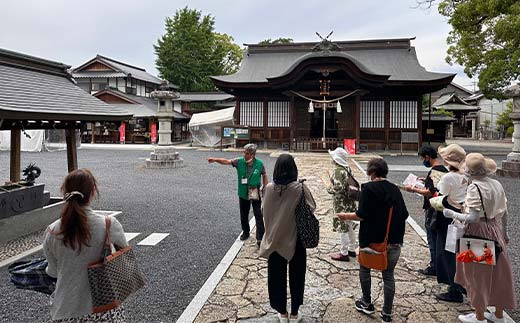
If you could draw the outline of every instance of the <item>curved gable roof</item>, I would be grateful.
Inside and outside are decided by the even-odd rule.
[[[435,81],[454,77],[455,74],[429,72],[419,64],[414,47],[410,46],[410,39],[393,39],[388,40],[375,40],[344,42],[337,42],[342,51],[337,52],[311,52],[318,43],[303,43],[285,44],[281,46],[257,45],[249,45],[248,50],[245,54],[240,69],[236,74],[212,77],[216,82],[231,83],[266,83],[270,79],[285,75],[299,62],[325,53],[350,60],[364,72],[375,75],[388,75],[389,82],[428,81]]]

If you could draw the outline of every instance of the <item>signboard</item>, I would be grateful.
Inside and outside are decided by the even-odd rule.
[[[120,128],[119,126],[120,138],[120,143],[125,143],[125,137],[126,127],[126,123],[124,122],[122,122]]]
[[[155,122],[151,124],[151,133],[150,137],[152,145],[153,144],[155,144],[157,139],[157,125]]]
[[[231,138],[239,140],[249,140],[249,130],[248,128],[236,127],[223,127],[222,130],[222,138]]]
[[[434,129],[432,128],[428,128],[427,130],[426,128],[426,133],[429,135],[433,135],[434,133]]]

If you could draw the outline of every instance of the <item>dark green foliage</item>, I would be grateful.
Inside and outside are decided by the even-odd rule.
[[[516,0],[441,0],[438,9],[441,14],[447,17],[453,28],[447,39],[449,45],[447,60],[448,64],[457,63],[465,67],[464,71],[470,77],[479,76],[479,87],[487,98],[502,98],[503,90],[509,86],[511,82],[519,79],[520,75],[520,1]],[[435,0],[419,1],[419,3],[431,5]]]
[[[226,34],[220,34],[214,31],[214,18],[210,15],[202,16],[201,12],[187,7],[177,11],[172,18],[167,17],[165,23],[166,32],[158,41],[154,48],[157,56],[156,65],[161,77],[180,87],[180,91],[210,91],[215,89],[209,76],[213,76],[234,73],[238,68],[243,55],[240,47],[233,43],[233,38]]]
[[[294,42],[292,38],[278,38],[274,40],[273,40],[269,38],[264,40],[263,40],[258,43],[260,45],[279,44],[289,44]]]
[[[498,114],[498,119],[497,117],[496,123],[499,127],[499,130],[503,125],[503,127],[506,131],[506,136],[511,136],[513,133],[514,128],[513,126],[513,122],[510,116],[512,112],[513,106],[512,102],[508,102],[506,109],[503,112]]]

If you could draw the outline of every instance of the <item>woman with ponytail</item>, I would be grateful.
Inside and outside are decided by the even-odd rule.
[[[106,312],[98,313],[92,313],[92,301],[87,272],[88,265],[99,260],[102,252],[106,230],[105,217],[94,213],[90,207],[91,200],[99,193],[96,180],[90,171],[86,169],[79,169],[73,171],[66,176],[61,188],[65,202],[60,219],[49,225],[44,240],[43,247],[44,253],[48,261],[47,273],[51,276],[57,278],[56,288],[51,297],[51,314],[53,322],[106,322],[124,322],[124,316],[120,307]],[[110,227],[110,236],[113,244],[123,247],[128,245],[122,226],[116,219],[112,217]]]

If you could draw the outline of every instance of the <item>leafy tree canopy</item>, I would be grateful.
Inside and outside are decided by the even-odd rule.
[[[165,23],[165,32],[154,47],[157,56],[156,65],[161,77],[179,86],[181,91],[209,91],[214,90],[214,84],[208,76],[230,74],[237,71],[242,58],[242,49],[233,42],[233,38],[226,34],[221,34],[214,31],[214,18],[210,15],[202,16],[202,12],[186,7],[177,11],[173,17],[167,17]]]
[[[278,38],[273,40],[270,38],[263,40],[258,43],[260,45],[279,44],[289,44],[294,42],[295,41],[291,38]]]
[[[520,78],[520,1],[516,0],[439,0],[438,10],[440,14],[447,17],[453,29],[449,34],[447,40],[449,46],[446,61],[451,64],[457,63],[465,67],[464,71],[470,77],[479,75],[479,87],[487,97],[502,98],[503,91],[512,82]],[[416,0],[419,6],[431,7],[436,0]]]

